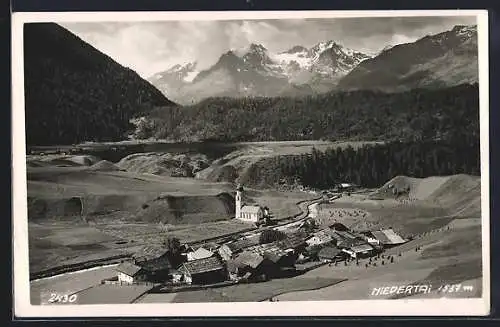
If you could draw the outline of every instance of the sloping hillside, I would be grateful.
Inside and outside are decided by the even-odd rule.
[[[69,144],[85,141],[122,140],[133,126],[129,123],[130,119],[148,112],[156,106],[170,106],[174,104],[163,96],[161,92],[131,70],[122,66],[80,39],[64,28],[54,23],[33,23],[24,25],[24,54],[26,119],[27,141],[28,145]]]
[[[474,83],[478,81],[478,60],[477,31],[476,26],[455,26],[452,30],[434,35],[430,35],[411,43],[397,45],[382,52],[377,56],[362,62],[348,74],[340,80],[338,86],[342,89],[374,89],[386,91],[402,91],[418,87],[425,87],[436,88],[447,87],[464,83]]]
[[[371,195],[375,198],[385,198],[402,197],[407,198],[413,201],[417,200],[426,201],[448,209],[455,215],[459,217],[480,217],[481,213],[481,181],[480,176],[474,176],[463,174],[448,176],[436,176],[424,178],[413,178],[405,176],[396,176]]]
[[[234,217],[234,199],[229,193],[221,193],[214,196],[171,196],[159,197],[152,201],[146,203],[136,212],[135,219],[138,221],[171,224],[198,224],[212,221],[225,220]]]

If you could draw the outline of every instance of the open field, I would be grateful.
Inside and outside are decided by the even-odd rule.
[[[107,285],[101,284],[82,291],[78,293],[78,304],[127,304],[132,303],[143,294],[150,290],[154,286],[138,285]]]
[[[40,304],[42,292],[43,293],[57,292],[63,294],[72,294],[93,286],[99,284],[102,279],[108,278],[116,276],[115,265],[110,265],[112,266],[101,267],[78,272],[64,274],[38,280],[31,281],[30,286],[31,305]]]
[[[177,294],[172,302],[184,303],[189,302],[247,302],[264,301],[283,293],[302,290],[309,290],[328,286],[342,282],[342,279],[330,278],[326,277],[322,278],[317,277],[313,278],[308,278],[301,276],[290,278],[276,279],[265,282],[246,284],[240,284],[226,287],[190,292],[182,292]]]

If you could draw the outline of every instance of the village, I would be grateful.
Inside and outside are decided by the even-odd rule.
[[[164,247],[145,247],[130,260],[123,262],[117,266],[115,277],[102,280],[101,284],[130,285],[153,284],[158,291],[169,292],[213,287],[243,283],[252,283],[266,281],[271,279],[293,277],[320,266],[328,265],[334,269],[338,265],[364,265],[367,269],[371,266],[392,264],[395,257],[384,255],[384,250],[409,242],[391,229],[352,231],[340,222],[335,222],[326,227],[320,228],[314,218],[314,214],[310,212],[304,219],[278,226],[271,219],[272,215],[269,208],[253,204],[249,205],[243,202],[243,187],[238,184],[235,197],[235,218],[258,227],[257,231],[241,234],[228,241],[207,243],[194,247],[188,244],[181,244],[176,238],[168,238],[164,243]],[[336,193],[324,192],[324,196],[333,198],[342,196],[342,192],[350,193],[356,186],[349,184],[341,184],[335,188]],[[308,210],[313,210],[317,202],[308,205]]]

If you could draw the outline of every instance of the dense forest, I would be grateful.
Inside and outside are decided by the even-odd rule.
[[[110,141],[123,140],[128,132],[135,127],[130,122],[131,118],[148,113],[155,106],[169,106],[174,104],[167,99],[155,88],[131,70],[120,65],[59,25],[52,23],[32,23],[24,25],[25,100],[27,141],[27,145],[68,144],[86,141]]]
[[[289,156],[281,156],[273,158],[275,162],[272,166],[276,171],[276,176],[287,183],[299,183],[305,186],[322,189],[331,187],[337,183],[344,182],[349,182],[366,187],[378,187],[399,174],[415,177],[424,177],[440,175],[449,175],[462,173],[467,174],[480,175],[479,139],[475,137],[460,137],[451,141],[394,142],[375,145],[367,145],[356,150],[351,147],[330,149],[324,152],[314,150],[309,154]]]
[[[151,119],[143,124],[141,131],[141,137],[153,137],[184,141],[202,140],[239,141],[321,140],[420,140],[451,139],[462,133],[477,137],[479,133],[479,96],[477,84],[464,84],[459,86],[438,90],[417,89],[393,94],[371,91],[333,92],[316,96],[264,98],[212,98],[192,106],[171,108],[157,108],[152,114]]]

